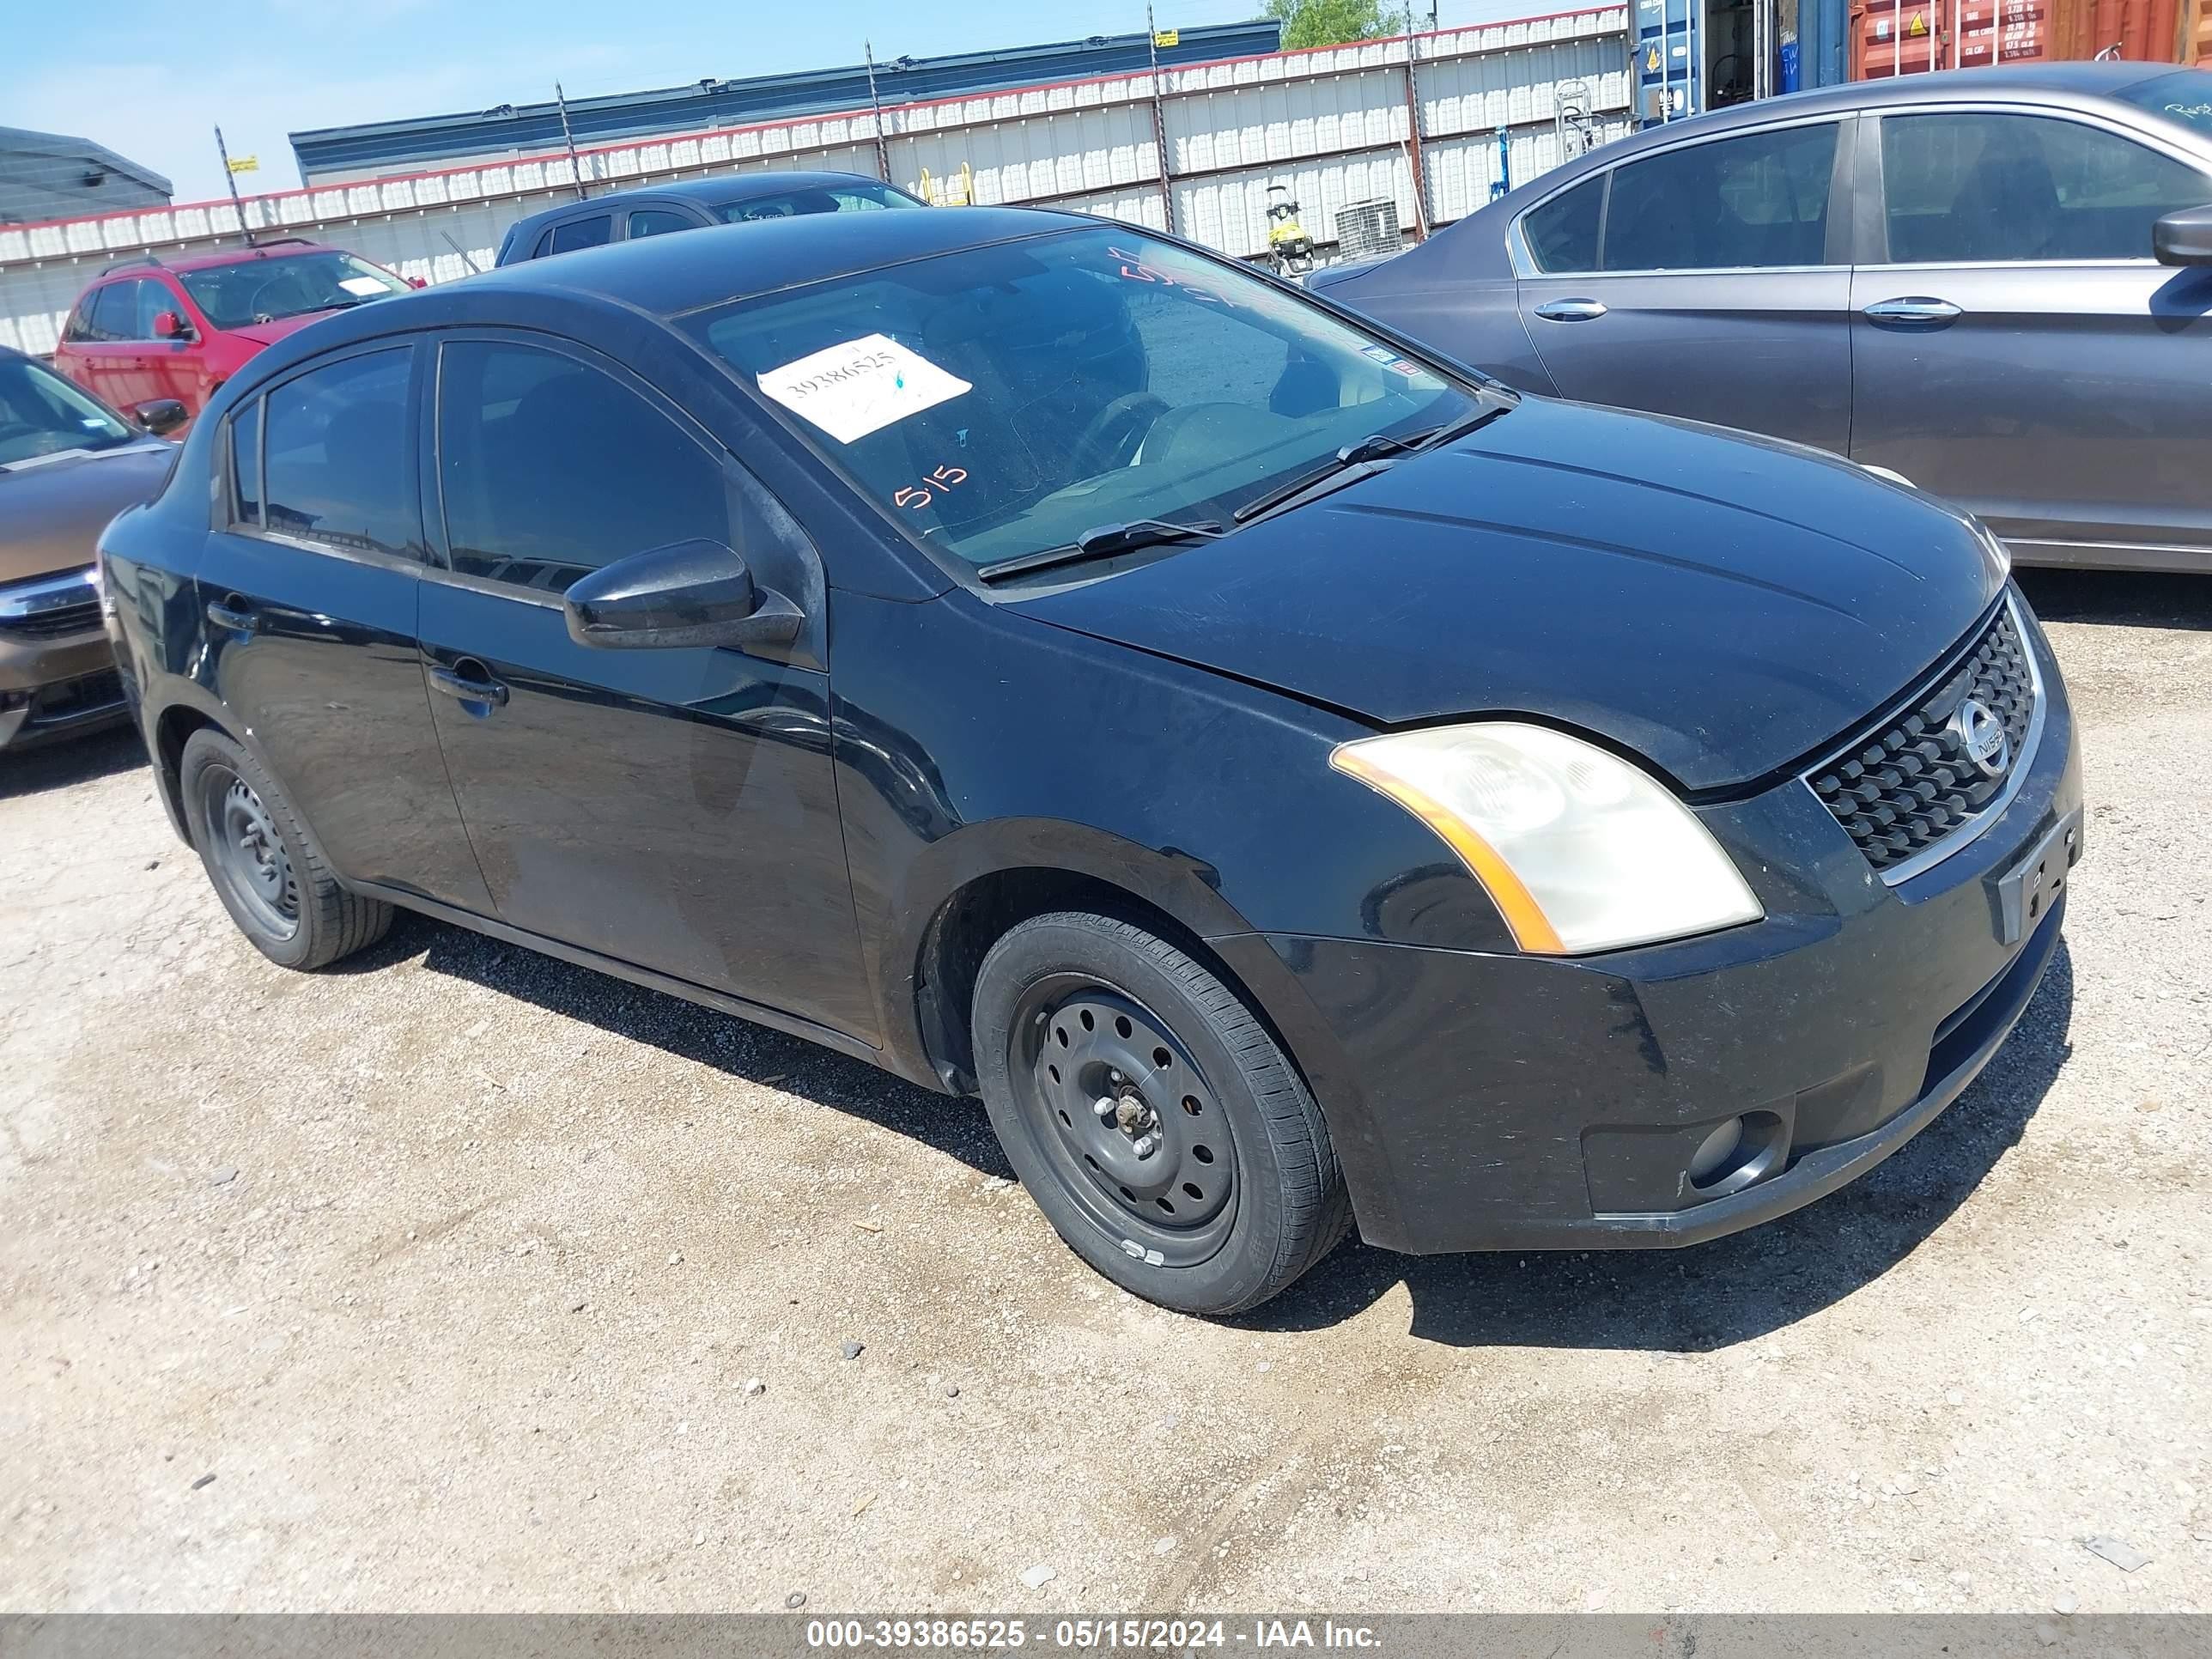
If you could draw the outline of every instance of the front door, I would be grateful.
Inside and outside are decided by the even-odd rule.
[[[604,649],[570,638],[561,595],[577,576],[630,554],[698,537],[737,547],[764,583],[794,597],[810,592],[820,641],[821,576],[814,550],[771,496],[682,415],[618,368],[583,351],[489,336],[451,339],[441,348],[435,460],[443,518],[432,523],[447,567],[424,582],[422,646],[448,769],[500,919],[520,928],[873,1039],[830,756],[826,672],[817,646],[776,656],[712,648]]]
[[[1882,239],[1853,278],[1856,406],[1852,457],[1890,468],[1981,514],[2022,554],[2203,566],[2212,552],[2212,270],[2160,266],[2152,257],[2152,224],[2165,213],[2212,201],[2212,178],[2122,133],[2079,119],[1997,110],[1887,114],[1868,158],[1881,177]]]
[[[1842,452],[1850,442],[1850,415],[1846,225],[1834,181],[1844,167],[1846,124],[1820,119],[1681,145],[1603,173],[1534,208],[1520,220],[1518,301],[1524,326],[1549,377],[1563,397],[1734,426]]]
[[[490,908],[444,769],[415,639],[423,551],[411,430],[418,349],[401,344],[328,357],[234,407],[220,437],[231,460],[218,530],[209,535],[197,581],[207,642],[204,672],[343,877],[388,884],[480,913]]]

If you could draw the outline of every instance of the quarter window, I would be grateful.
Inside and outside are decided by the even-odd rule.
[[[694,222],[681,214],[668,210],[647,209],[630,211],[627,222],[627,236],[629,240],[694,228]]]
[[[236,411],[231,419],[229,437],[233,489],[236,523],[260,525],[261,471],[260,434],[262,403],[258,398]]]
[[[1961,113],[1885,117],[1881,125],[1888,258],[1895,264],[2153,258],[2152,226],[2163,215],[2212,200],[2212,179],[2117,134],[2062,118],[2000,113]]]
[[[550,252],[556,253],[604,245],[611,239],[611,216],[599,215],[562,223],[554,228],[549,235]]]
[[[1547,273],[1580,273],[1597,270],[1600,222],[1607,181],[1602,174],[1563,193],[1529,212],[1522,221],[1525,240],[1539,270]]]
[[[727,498],[719,464],[669,418],[605,374],[557,353],[513,344],[466,342],[443,347],[439,384],[438,445],[444,512],[453,568],[458,573],[559,594],[580,575],[629,555],[690,538],[732,539]]]
[[[1685,147],[1615,168],[1604,221],[1601,269],[1610,271],[1816,266],[1826,263],[1826,222],[1838,127],[1832,123],[1759,132]]]
[[[411,349],[397,349],[349,358],[308,372],[269,392],[264,401],[264,486],[266,528],[338,547],[404,555],[418,538],[407,432]]]

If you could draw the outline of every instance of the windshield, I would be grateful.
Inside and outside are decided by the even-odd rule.
[[[410,291],[404,282],[356,256],[332,249],[289,255],[250,258],[233,264],[179,273],[185,286],[212,328],[225,330],[351,306]]]
[[[902,192],[885,185],[858,180],[849,185],[808,187],[776,195],[752,198],[713,210],[724,222],[735,223],[822,213],[916,207],[923,204]]]
[[[27,358],[0,356],[0,468],[68,451],[109,449],[143,437],[141,434],[54,372]]]
[[[1235,509],[1373,434],[1419,433],[1476,410],[1473,394],[1269,281],[1132,231],[1099,228],[974,248],[740,302],[689,322],[869,495],[902,516],[926,542],[976,566],[1065,546],[1091,528],[1145,519],[1229,521]]]
[[[2202,70],[2181,70],[2127,88],[2118,94],[2121,99],[2191,131],[2199,138],[2212,137],[2212,74]]]

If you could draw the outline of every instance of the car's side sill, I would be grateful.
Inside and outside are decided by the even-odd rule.
[[[349,882],[351,890],[517,946],[542,953],[811,1042],[879,1066],[885,1063],[883,1053],[869,1043],[819,1023],[615,958],[446,904],[407,890],[366,881]]]

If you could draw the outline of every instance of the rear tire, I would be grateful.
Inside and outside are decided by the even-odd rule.
[[[975,984],[972,1036],[984,1102],[1010,1162],[1063,1240],[1099,1273],[1137,1295],[1178,1311],[1217,1318],[1244,1311],[1277,1295],[1325,1256],[1350,1230],[1349,1202],[1320,1109],[1286,1055],[1238,994],[1183,950],[1135,925],[1085,912],[1037,916],[1011,929],[987,954]]]
[[[391,926],[392,907],[347,891],[328,869],[289,799],[242,746],[213,728],[202,728],[187,738],[180,762],[180,793],[188,831],[215,889],[237,927],[265,957],[282,966],[305,970],[318,969],[380,939]]]

